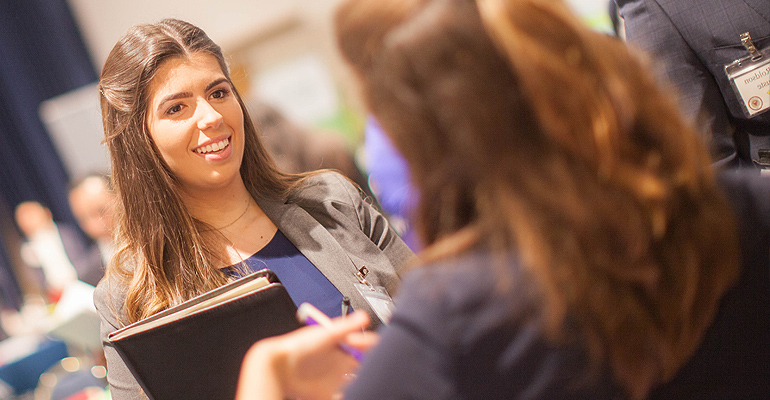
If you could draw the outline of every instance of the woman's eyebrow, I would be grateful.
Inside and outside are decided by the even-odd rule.
[[[223,77],[212,82],[207,85],[205,91],[207,91],[218,85],[223,82],[228,82],[229,84],[229,80],[227,78]]]
[[[169,101],[175,100],[181,98],[191,97],[194,95],[190,92],[180,92],[171,94],[164,97],[160,102],[158,107],[158,111],[160,111],[165,103]],[[213,81],[206,86],[205,91],[208,91],[214,87],[224,82],[230,82],[227,78],[223,77]]]
[[[159,103],[158,107],[158,111],[161,111],[162,107],[166,102],[174,100],[181,98],[192,97],[193,94],[190,92],[178,92],[180,93],[176,93],[165,96]]]

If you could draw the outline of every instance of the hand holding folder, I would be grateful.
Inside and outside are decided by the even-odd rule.
[[[108,339],[115,347],[148,396],[153,400],[176,399],[234,399],[242,359],[252,344],[261,339],[289,332],[301,326],[296,317],[296,307],[283,286],[272,271],[262,270],[197,297],[143,320],[127,326],[110,334]]]

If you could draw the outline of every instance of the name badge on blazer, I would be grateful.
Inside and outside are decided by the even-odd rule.
[[[392,315],[395,310],[395,304],[385,288],[381,286],[368,285],[359,283],[354,285],[357,290],[382,322],[386,325],[388,324]]]
[[[353,285],[382,322],[387,325],[395,309],[393,300],[384,287],[372,285],[366,278],[369,271],[365,265],[360,268],[357,268],[356,277],[360,283]]]
[[[725,71],[733,89],[743,106],[744,115],[751,118],[770,110],[770,47],[760,50],[755,47],[748,32],[741,35],[742,43],[749,53],[749,56],[737,60],[725,66]]]

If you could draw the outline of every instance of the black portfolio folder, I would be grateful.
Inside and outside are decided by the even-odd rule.
[[[263,338],[286,333],[301,326],[296,317],[296,307],[285,289],[270,270],[262,270],[180,304],[174,307],[125,327],[110,334],[109,340],[115,347],[149,397],[154,400],[179,399],[234,399],[238,378],[243,356],[253,343]]]

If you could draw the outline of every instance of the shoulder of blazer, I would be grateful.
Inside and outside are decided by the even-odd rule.
[[[126,319],[124,305],[129,287],[114,277],[107,276],[100,281],[95,288],[93,295],[93,302],[98,314],[107,322],[115,328],[121,327]]]
[[[302,181],[299,188],[295,192],[288,200],[288,203],[292,203],[297,205],[306,210],[310,214],[333,207],[347,216],[360,222],[360,218],[359,211],[366,201],[362,196],[362,192],[350,181],[339,173],[333,172],[324,172],[307,178]]]

